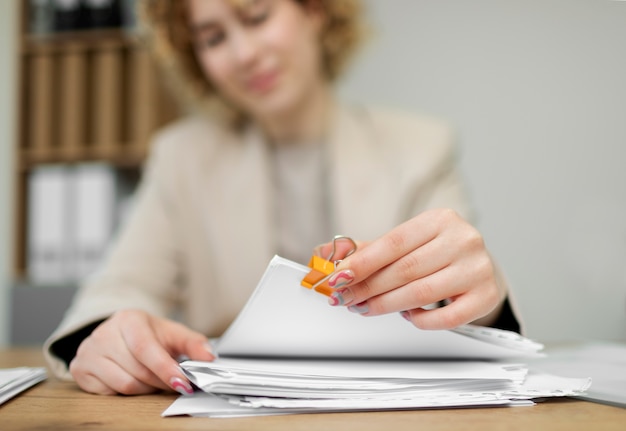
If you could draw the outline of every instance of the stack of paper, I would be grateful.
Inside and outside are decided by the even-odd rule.
[[[46,372],[45,368],[19,367],[21,368],[0,369],[0,405],[23,391],[40,382],[46,378]]]
[[[221,358],[213,363],[188,362],[181,364],[189,378],[203,391],[192,396],[181,397],[164,412],[163,416],[184,415],[222,417],[313,412],[362,411],[475,406],[532,405],[532,398],[582,394],[590,384],[590,379],[565,378],[529,373],[525,365],[467,361],[417,361],[297,360],[227,359]]]
[[[199,416],[224,417],[291,413],[501,405],[532,405],[532,398],[582,394],[590,384],[590,379],[564,378],[530,372],[518,359],[538,356],[541,345],[511,332],[465,325],[453,331],[420,331],[397,314],[374,317],[364,317],[328,305],[324,296],[300,286],[300,281],[308,271],[307,267],[275,256],[243,311],[215,346],[220,358],[213,362],[182,362],[182,370],[204,392],[180,398],[164,412],[164,416],[187,414]]]

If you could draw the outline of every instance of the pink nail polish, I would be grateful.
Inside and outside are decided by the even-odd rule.
[[[182,395],[188,395],[193,394],[194,391],[189,382],[187,382],[182,379],[178,377],[172,377],[169,382],[171,387]]]
[[[361,314],[365,314],[369,311],[369,307],[367,303],[368,302],[361,302],[361,303],[347,307],[349,308],[347,309],[353,312]]]
[[[337,272],[330,277],[328,281],[328,286],[329,286],[335,289],[339,288],[346,285],[350,283],[355,280],[354,273],[350,269],[346,269]]]
[[[335,290],[331,295],[328,302],[332,305],[348,305],[354,300],[354,296],[352,292],[349,288],[342,288]]]
[[[407,311],[403,311],[399,313],[405,320],[410,321],[411,321],[411,317],[409,312]]]
[[[213,347],[210,342],[206,342],[204,346],[207,351],[212,357],[211,361],[217,359],[217,354],[213,351]]]

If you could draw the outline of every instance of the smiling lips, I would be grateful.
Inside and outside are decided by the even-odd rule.
[[[278,73],[274,71],[268,72],[263,72],[255,74],[250,78],[246,81],[246,86],[251,92],[256,94],[261,95],[265,94],[271,91],[276,85],[278,78]]]

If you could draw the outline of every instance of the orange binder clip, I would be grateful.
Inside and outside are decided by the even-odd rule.
[[[356,251],[357,247],[356,243],[351,238],[340,235],[334,237],[332,242],[333,246],[331,253],[327,259],[325,259],[319,256],[313,255],[307,267],[312,268],[307,275],[302,279],[301,284],[302,286],[313,290],[323,294],[324,295],[329,296],[333,293],[334,289],[327,284],[328,280],[335,270],[336,265],[342,261],[340,260],[332,260],[336,252],[336,242],[340,240],[347,240],[354,246],[343,258],[347,257]]]

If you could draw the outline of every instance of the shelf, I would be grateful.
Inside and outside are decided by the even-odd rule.
[[[34,49],[22,54],[22,65],[24,84],[22,90],[22,126],[20,143],[18,151],[23,169],[38,163],[61,162],[73,162],[83,160],[109,160],[127,164],[126,159],[136,164],[145,156],[150,136],[155,129],[176,116],[175,105],[166,93],[156,68],[148,54],[140,45],[108,39],[92,44],[86,42],[64,41],[53,48]]]
[[[68,154],[60,150],[56,150],[40,152],[36,150],[23,150],[20,155],[19,168],[22,171],[28,171],[34,167],[43,164],[48,164],[63,163],[70,164],[83,162],[87,161],[92,162],[107,162],[117,167],[134,168],[139,168],[143,163],[145,159],[145,154],[139,151],[133,150],[134,144],[127,143],[122,145],[126,149],[117,151],[113,154],[107,155],[100,154],[88,148],[84,148],[72,154]]]
[[[61,52],[69,49],[88,50],[96,50],[105,47],[113,48],[134,47],[141,44],[140,35],[133,31],[122,29],[104,29],[100,30],[93,30],[60,32],[44,34],[26,34],[22,40],[21,52],[25,55],[44,52]]]
[[[85,162],[105,162],[138,181],[142,166],[148,151],[151,136],[159,127],[179,116],[178,106],[162,84],[159,73],[138,33],[132,30],[120,28],[72,31],[43,34],[26,33],[29,1],[22,1],[22,30],[19,41],[19,73],[17,110],[19,121],[16,145],[14,253],[15,257],[13,272],[15,279],[26,279],[28,274],[29,202],[28,189],[29,179],[39,166],[49,164],[79,165]]]

